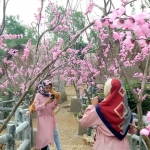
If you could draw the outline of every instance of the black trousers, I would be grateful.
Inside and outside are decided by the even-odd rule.
[[[48,145],[43,148],[40,149],[42,150],[47,150]]]

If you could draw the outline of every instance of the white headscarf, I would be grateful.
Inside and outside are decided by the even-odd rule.
[[[105,99],[107,97],[110,92],[112,85],[111,86],[112,79],[108,79],[105,83],[104,88],[104,93]]]

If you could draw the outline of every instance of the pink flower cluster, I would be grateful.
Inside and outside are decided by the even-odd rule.
[[[31,44],[31,40],[28,40],[28,41],[24,50],[23,57],[22,55],[22,60],[26,60],[29,56],[30,50],[29,48]]]
[[[24,37],[23,36],[22,34],[18,35],[20,34],[17,35],[13,34],[5,34],[0,36],[2,37],[1,38],[8,39],[12,40],[10,39],[18,39],[16,38],[20,39]]]
[[[36,15],[34,12],[34,16],[37,21],[40,22],[43,17],[44,19],[44,16],[42,14],[42,8],[38,8],[38,13]]]
[[[0,37],[0,47],[1,49],[5,49],[6,45],[3,41],[3,38]]]
[[[148,125],[144,130],[143,128],[140,132],[140,136],[141,135],[149,136],[150,134],[150,125]],[[147,116],[147,121],[150,122],[150,111],[148,111]]]
[[[92,2],[91,4],[90,2],[85,13],[86,16],[87,14],[92,12],[93,8],[95,5],[96,4]]]
[[[8,53],[14,56],[18,56],[18,50],[14,49],[10,49]]]
[[[142,81],[143,77],[143,73],[135,73],[133,76],[133,77],[138,78],[140,78]]]

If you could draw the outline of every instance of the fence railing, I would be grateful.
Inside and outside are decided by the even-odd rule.
[[[130,136],[129,140],[130,139],[129,141],[131,150],[148,150],[147,146],[145,142],[142,137],[143,136],[139,136],[135,134],[133,135],[126,135],[129,137]]]
[[[27,115],[26,113],[28,109],[24,109],[18,108],[15,114],[15,121],[12,121],[7,124],[7,133],[1,136],[0,137],[0,144],[6,143],[6,150],[15,150],[15,142],[20,141],[22,141],[21,145],[19,146],[17,150],[30,150],[31,148],[31,136],[30,119],[30,115]]]

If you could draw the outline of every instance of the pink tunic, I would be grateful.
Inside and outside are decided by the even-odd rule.
[[[50,97],[45,97],[42,95],[38,93],[37,93],[35,97],[34,103],[35,101],[35,107],[37,111],[38,117],[37,127],[36,144],[36,148],[39,149],[44,147],[49,144],[53,145],[54,143],[54,131],[56,127],[56,121],[53,111],[57,106],[54,102],[47,104],[45,108],[45,103],[49,98]]]
[[[110,131],[105,125],[99,117],[95,109],[95,106],[91,105],[85,110],[85,112],[83,118],[81,120],[81,125],[85,127],[96,126],[97,126],[96,137],[96,141],[94,143],[93,150],[130,150],[129,143],[127,137],[126,137],[122,140],[120,140],[113,135]],[[130,127],[129,132],[130,134],[134,134],[136,131],[136,129],[132,127]],[[134,123],[133,121],[133,125],[135,125]]]

